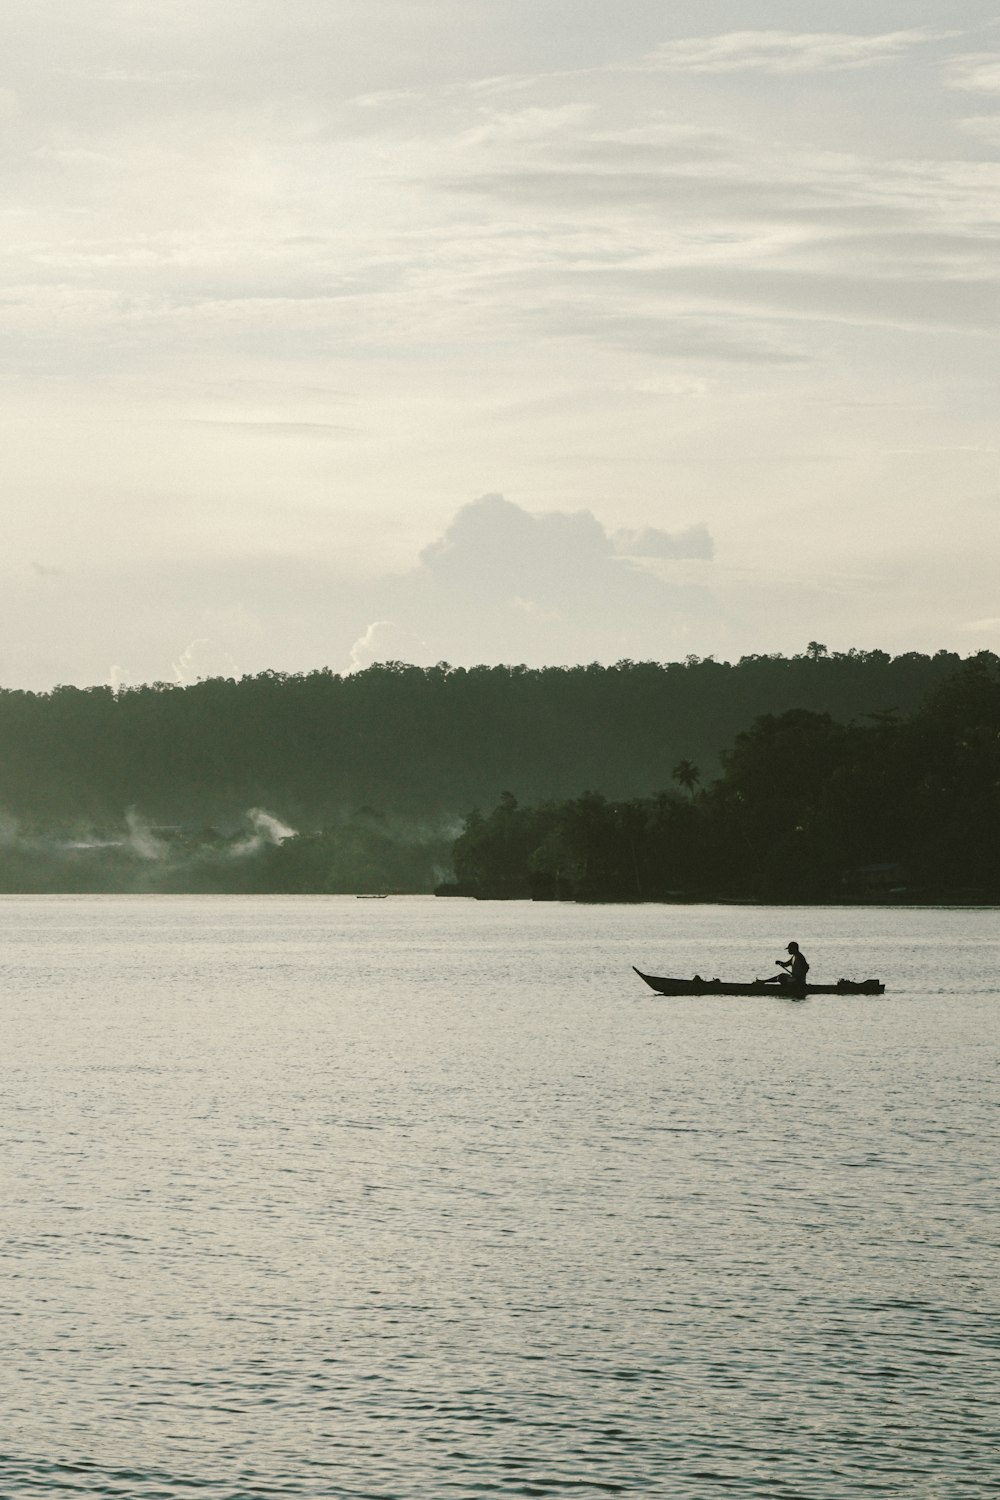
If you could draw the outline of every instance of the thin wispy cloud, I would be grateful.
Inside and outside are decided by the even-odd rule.
[[[487,144],[514,145],[523,143],[548,142],[561,137],[578,135],[594,111],[594,106],[584,101],[548,108],[539,106],[513,111],[489,111],[481,122],[471,127],[460,139],[461,144],[472,146]]]
[[[943,496],[956,535],[964,517],[981,556],[981,496],[996,493],[985,447],[995,427],[1000,241],[996,30],[983,22],[981,0],[954,0],[940,26],[908,24],[900,0],[866,25],[775,24],[795,8],[753,0],[716,0],[696,23],[694,6],[580,7],[540,0],[511,24],[508,8],[439,0],[374,9],[360,0],[261,0],[234,47],[231,6],[139,7],[126,29],[116,0],[4,10],[0,148],[7,230],[0,276],[0,361],[9,519],[0,571],[0,682],[106,678],[109,662],[163,676],[201,639],[246,666],[343,664],[413,638],[431,657],[456,655],[448,631],[502,654],[632,649],[665,609],[671,640],[706,650],[722,615],[650,591],[641,630],[628,591],[671,569],[718,580],[768,571],[791,531],[802,579],[866,568],[874,537],[890,559],[905,542],[929,561],[921,589],[867,597],[868,644],[893,628],[918,644],[937,647],[962,620],[994,618],[996,556],[978,584],[938,563]],[[477,568],[488,582],[489,630],[454,609],[434,537],[460,551],[452,579],[478,605]],[[488,565],[488,524],[524,537],[536,582]],[[515,497],[524,515],[476,510],[456,535],[449,521],[465,498],[495,488]],[[584,612],[562,590],[558,565],[567,555],[591,584]],[[772,648],[801,641],[780,636],[773,604],[753,617]],[[816,584],[814,637],[838,641]],[[693,533],[703,520],[718,559],[706,570]],[[117,568],[114,580],[86,596],[82,578]],[[55,587],[30,569],[32,557],[63,572]],[[84,652],[78,621],[93,613],[93,648]],[[531,517],[599,516],[594,528]],[[126,613],[145,646],[117,633]],[[619,553],[628,535],[642,566]]]
[[[505,74],[477,79],[463,86],[470,93],[485,96],[527,91],[549,84],[592,80],[639,73],[675,72],[717,74],[752,72],[797,73],[867,69],[890,64],[919,49],[963,35],[961,31],[912,28],[885,33],[797,32],[778,30],[745,30],[685,37],[662,42],[651,51],[631,59],[619,59],[602,65],[555,70],[542,74]]]
[[[959,122],[961,129],[970,135],[991,145],[1000,145],[1000,114],[966,117]]]
[[[275,419],[271,420],[232,420],[212,418],[189,417],[173,419],[172,425],[201,427],[251,436],[315,437],[319,438],[357,434],[358,428],[339,424],[315,421],[304,422]]]
[[[145,70],[121,68],[62,68],[57,70],[58,76],[69,79],[74,79],[101,84],[130,84],[143,86],[176,83],[193,83],[204,79],[205,75],[195,70]]]
[[[636,65],[654,71],[679,71],[699,73],[732,73],[758,71],[773,73],[797,73],[852,70],[879,66],[893,61],[917,48],[958,34],[920,28],[877,34],[769,31],[743,31],[687,38],[664,43]]]
[[[947,71],[948,80],[952,87],[968,91],[988,93],[1000,93],[1000,52],[970,54],[956,58],[950,64]]]
[[[429,96],[414,90],[396,90],[389,89],[357,95],[347,100],[347,105],[366,110],[381,110],[424,101]]]

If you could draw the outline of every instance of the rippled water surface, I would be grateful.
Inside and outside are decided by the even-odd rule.
[[[286,1498],[660,1495],[675,1500],[751,1497],[983,1497],[1000,1491],[998,1262],[1000,915],[995,911],[550,906],[421,898],[0,898],[2,1046],[0,1496]],[[745,978],[768,972],[792,936],[804,946],[816,980],[879,975],[889,987],[882,999],[658,999],[630,970]]]

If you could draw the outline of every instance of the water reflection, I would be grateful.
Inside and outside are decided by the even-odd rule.
[[[148,1497],[580,1495],[763,1496],[983,1496],[996,1481],[997,1249],[993,1226],[998,1137],[996,1089],[998,926],[995,913],[489,906],[460,902],[247,898],[9,899],[0,902],[5,938],[5,1407],[11,1414],[0,1464],[1,1493]],[[752,972],[788,930],[802,933],[814,972],[863,951],[889,987],[886,997],[827,1001],[658,999],[630,972],[633,961],[656,970]]]

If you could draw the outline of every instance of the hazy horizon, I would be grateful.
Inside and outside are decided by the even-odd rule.
[[[545,664],[802,651],[811,638],[837,649],[1000,651],[996,329],[1000,304],[1000,15],[980,1],[880,0],[803,7],[792,0],[634,0],[616,8],[571,0],[391,0],[376,9],[353,0],[252,0],[241,8],[49,0],[0,19],[0,150],[6,228],[0,291],[7,544],[0,572],[0,686],[34,688],[362,667],[378,659]]]

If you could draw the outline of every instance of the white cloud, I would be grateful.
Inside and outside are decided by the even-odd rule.
[[[0,668],[4,684],[45,687],[56,681],[93,682],[107,677],[106,661],[128,659],[130,671],[113,668],[114,684],[162,680],[180,629],[201,628],[180,662],[183,682],[210,675],[239,676],[224,658],[239,656],[242,671],[358,670],[380,661],[547,664],[632,659],[677,660],[692,652],[732,657],[750,650],[801,650],[804,618],[811,634],[838,649],[865,644],[900,650],[956,646],[995,627],[996,573],[981,527],[974,564],[962,553],[960,506],[949,506],[954,557],[913,548],[910,561],[896,569],[884,562],[893,541],[863,501],[852,506],[837,491],[845,479],[835,454],[816,461],[817,477],[834,468],[826,520],[835,539],[838,505],[846,527],[859,529],[865,540],[867,569],[849,571],[842,546],[818,555],[808,517],[778,510],[776,520],[758,500],[750,509],[746,525],[764,538],[762,555],[733,542],[731,522],[719,544],[725,560],[706,565],[712,539],[704,522],[678,530],[654,524],[610,531],[590,509],[533,511],[495,495],[465,505],[409,571],[355,580],[301,559],[262,559],[152,568],[130,565],[99,573],[80,571],[66,579],[66,597],[10,586],[0,592]],[[982,616],[962,630],[955,622],[955,570],[960,568],[967,614]],[[954,464],[921,455],[911,473],[937,472],[953,484]],[[910,498],[898,524],[908,543],[917,536],[919,519]],[[779,461],[767,450],[766,488],[780,484]],[[787,575],[789,532],[794,535],[794,580]],[[940,526],[940,493],[931,485],[934,512]],[[748,494],[754,478],[748,464],[742,477]],[[100,609],[105,597],[115,600],[111,616]],[[357,639],[358,620],[372,621]]]
[[[464,1],[246,0],[235,46],[231,5],[128,4],[114,0],[5,7],[0,22],[4,250],[0,278],[0,387],[4,399],[5,569],[17,596],[1,593],[0,678],[100,680],[117,661],[139,678],[216,669],[181,648],[201,636],[249,668],[390,656],[608,651],[657,636],[658,611],[689,630],[712,619],[635,577],[720,577],[737,552],[751,571],[793,531],[799,552],[865,557],[871,536],[908,538],[914,490],[925,486],[963,515],[989,482],[972,461],[995,425],[999,167],[984,158],[994,133],[995,35],[981,29],[981,0],[951,0],[947,18],[964,36],[909,24],[902,1],[840,31],[773,20],[812,8],[748,0],[698,7],[540,0],[519,9]],[[720,561],[633,567],[615,553],[618,532],[675,535],[688,517],[707,517]],[[490,559],[486,510],[474,513],[467,534],[445,524],[458,499],[503,484],[524,509],[497,517],[499,558]],[[558,575],[561,555],[590,583],[586,611]],[[940,506],[913,528],[935,561]],[[616,638],[592,614],[604,592],[621,611]],[[924,441],[943,455],[936,473],[901,456]],[[410,573],[405,570],[431,536],[443,538]],[[31,577],[33,556],[66,576]],[[967,615],[995,613],[978,594]]]
[[[390,620],[376,620],[369,624],[363,635],[355,641],[350,649],[348,670],[352,672],[360,671],[377,662],[396,661],[401,660],[414,664],[425,665],[430,664],[427,643],[415,632]]]
[[[389,89],[358,95],[347,101],[348,105],[367,110],[385,110],[426,100],[427,96],[413,90],[396,90]]]
[[[530,107],[522,110],[491,112],[461,137],[463,143],[471,145],[516,143],[546,141],[553,137],[578,132],[594,111],[593,105],[583,102],[551,107]]]
[[[199,637],[191,642],[172,664],[172,674],[179,686],[191,685],[201,679],[219,676],[239,676],[239,671],[231,654],[219,649],[208,637]],[[121,669],[112,668],[113,672]]]
[[[461,663],[499,659],[501,641],[511,642],[513,659],[534,664],[681,652],[686,629],[717,619],[717,608],[706,588],[655,576],[624,556],[604,526],[590,510],[531,512],[497,494],[487,494],[460,509],[441,538],[422,551],[419,568],[397,584],[395,617],[415,623],[422,636],[442,642],[435,655]],[[653,527],[636,533],[649,556],[665,557],[671,541],[688,558],[692,541],[703,543],[704,527],[674,536]]]
[[[56,70],[61,77],[103,84],[131,84],[143,86],[172,82],[191,83],[204,79],[205,75],[193,70],[162,70],[154,71],[137,69],[96,67],[88,69],[66,68]]]
[[[967,55],[954,59],[949,66],[948,73],[949,81],[953,87],[969,91],[991,93],[1000,93],[1000,53],[979,53]]]
[[[796,33],[776,30],[746,31],[694,37],[663,43],[640,64],[651,71],[679,71],[701,73],[731,73],[753,71],[796,73],[866,68],[886,64],[922,45],[951,36],[954,32],[935,32],[922,28],[877,34],[859,34],[814,32]]]
[[[711,560],[714,555],[714,544],[708,528],[703,522],[678,532],[667,532],[658,528],[646,527],[636,530],[621,530],[615,533],[612,540],[616,555],[674,560],[686,559]]]
[[[993,145],[1000,145],[1000,114],[966,117],[959,122],[962,129],[970,135]]]

